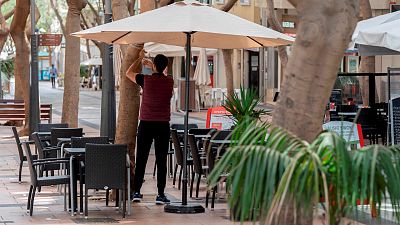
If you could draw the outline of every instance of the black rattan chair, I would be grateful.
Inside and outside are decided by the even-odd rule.
[[[173,129],[171,129],[171,136],[174,148],[175,154],[176,163],[175,165],[173,179],[173,185],[175,186],[177,170],[178,170],[178,166],[180,166],[180,171],[179,178],[178,189],[180,189],[181,185],[182,174],[183,166],[182,168],[183,162],[183,152],[179,138],[177,132],[177,130]],[[187,160],[187,165],[189,169],[193,164],[193,159],[189,158]]]
[[[51,159],[49,158],[45,159],[33,160],[33,156],[29,146],[26,142],[21,145],[25,152],[30,172],[31,182],[28,198],[27,208],[31,217],[33,213],[33,209],[35,194],[37,189],[41,188],[43,186],[50,186],[55,185],[64,184],[69,186],[70,179],[69,175],[65,175],[45,177],[38,177],[37,167],[40,167],[52,164],[58,164],[58,167],[60,167],[60,164],[68,164],[70,160],[62,158]],[[64,189],[64,209],[66,209],[66,192]]]
[[[68,124],[62,123],[54,123],[44,124],[40,123],[39,125],[38,123],[38,132],[51,132],[51,129],[54,128],[68,128]]]
[[[192,197],[194,180],[195,180],[195,176],[197,178],[196,187],[196,198],[198,198],[199,192],[199,188],[200,184],[201,176],[207,172],[208,168],[208,166],[203,166],[201,160],[198,148],[196,142],[195,137],[193,134],[189,134],[188,137],[188,141],[190,148],[191,153],[192,155],[193,163],[193,167],[191,183],[190,190],[190,197]]]
[[[83,135],[83,128],[52,128],[51,131],[51,145],[54,146],[58,146],[58,138],[65,138],[78,137],[82,137]]]
[[[85,165],[85,217],[88,217],[88,189],[117,189],[122,190],[123,208],[123,217],[125,217],[126,211],[126,203],[127,173],[127,145],[99,144],[86,144]]]
[[[38,158],[41,159],[54,158],[58,158],[60,154],[61,148],[59,147],[48,147],[44,146],[44,144],[41,140],[37,132],[34,132],[31,136],[33,139],[35,143],[36,147],[38,151]],[[54,171],[60,169],[59,164],[52,164],[50,165],[46,165],[41,167],[40,174],[40,176],[43,176],[43,172],[46,172],[46,176],[48,176],[48,172],[50,171],[52,175],[54,175]]]
[[[14,137],[16,141],[19,158],[19,173],[18,180],[20,184],[21,182],[21,176],[23,164],[24,161],[27,161],[27,159],[23,152],[22,145],[22,143],[32,144],[34,143],[33,141],[29,141],[21,142],[19,136],[19,135],[15,126],[13,126],[12,129],[14,136]],[[35,161],[38,157],[37,155],[32,155],[32,157]]]
[[[105,136],[101,136],[99,137],[71,137],[71,147],[74,148],[85,148],[86,144],[90,143],[91,144],[109,144],[109,138]],[[76,159],[77,166],[74,166],[74,168],[79,168],[79,171],[73,171],[75,177],[79,177],[80,191],[80,212],[83,212],[83,185],[85,182],[85,168],[84,163],[79,163],[84,161],[84,156],[81,157],[77,156]],[[108,200],[109,190],[107,190],[106,199],[106,204],[108,207]],[[74,190],[74,193],[76,193],[76,190]]]

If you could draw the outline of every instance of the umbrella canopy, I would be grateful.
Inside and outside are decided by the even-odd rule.
[[[400,24],[400,11],[399,11],[379,16],[366,20],[360,21],[357,25],[355,31],[352,36],[352,41],[349,47],[352,50],[356,45],[361,55],[389,55],[400,54],[400,45],[398,41],[397,41],[400,36],[400,33],[397,28]]]
[[[202,86],[208,85],[211,83],[210,74],[207,57],[206,51],[204,48],[200,50],[200,54],[198,59],[196,69],[194,75],[194,79],[196,83],[196,85],[204,85]]]
[[[81,61],[81,65],[87,65],[85,66],[94,65],[102,65],[102,58],[91,58],[86,60],[82,62]]]
[[[153,42],[181,46],[186,46],[186,33],[191,33],[191,45],[195,47],[231,49],[238,48],[250,48],[266,46],[275,46],[291,44],[294,40],[292,37],[267,28],[236,16],[211,7],[196,1],[185,1],[179,2],[134,16],[123,19],[71,34],[83,38],[96,40],[108,43],[123,44]]]
[[[154,57],[158,54],[162,54],[168,57],[183,56],[187,55],[186,54],[184,47],[171,45],[162,44],[151,42],[149,43],[145,43],[144,48],[147,53],[146,55],[150,57]],[[202,48],[195,47],[191,47],[192,55],[198,56],[199,55]],[[217,49],[206,49],[206,54],[209,55],[214,55],[217,53]]]

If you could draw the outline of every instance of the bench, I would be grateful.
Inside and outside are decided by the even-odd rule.
[[[25,121],[25,104],[23,100],[22,100],[0,99],[0,121]],[[49,124],[50,123],[52,122],[52,104],[40,104],[40,120],[47,120]]]

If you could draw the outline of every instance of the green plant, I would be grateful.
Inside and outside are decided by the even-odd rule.
[[[306,212],[298,215],[312,215],[317,205],[321,204],[325,212],[326,224],[334,225],[339,224],[342,218],[349,212],[355,209],[358,203],[367,203],[379,210],[382,203],[387,200],[392,204],[396,218],[400,220],[400,188],[400,156],[398,147],[390,148],[378,145],[371,145],[358,150],[352,150],[346,141],[335,133],[329,132],[321,133],[311,144],[297,138],[280,128],[265,123],[260,125],[253,121],[250,125],[245,123],[246,128],[237,126],[236,130],[240,130],[240,136],[232,136],[238,139],[223,156],[209,176],[209,183],[211,187],[217,184],[220,175],[228,172],[227,185],[229,196],[228,203],[230,208],[234,208],[235,217],[242,221],[250,219],[254,221],[259,220],[266,224],[280,224],[278,220],[283,214],[287,218],[291,214],[286,214],[289,201],[296,212]],[[295,217],[295,212],[291,217]]]
[[[258,95],[255,90],[249,89],[245,90],[242,86],[240,89],[240,93],[238,95],[236,92],[232,95],[228,96],[223,106],[228,112],[232,114],[236,124],[240,124],[246,118],[259,119],[261,115],[268,113],[263,109],[255,109],[260,102],[260,98],[259,100]]]

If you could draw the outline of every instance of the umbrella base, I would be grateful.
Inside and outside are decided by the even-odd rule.
[[[165,206],[164,209],[165,212],[170,213],[188,214],[203,213],[205,212],[205,210],[201,205],[197,205],[193,204],[183,205],[180,203],[176,203],[174,204],[170,204]]]

